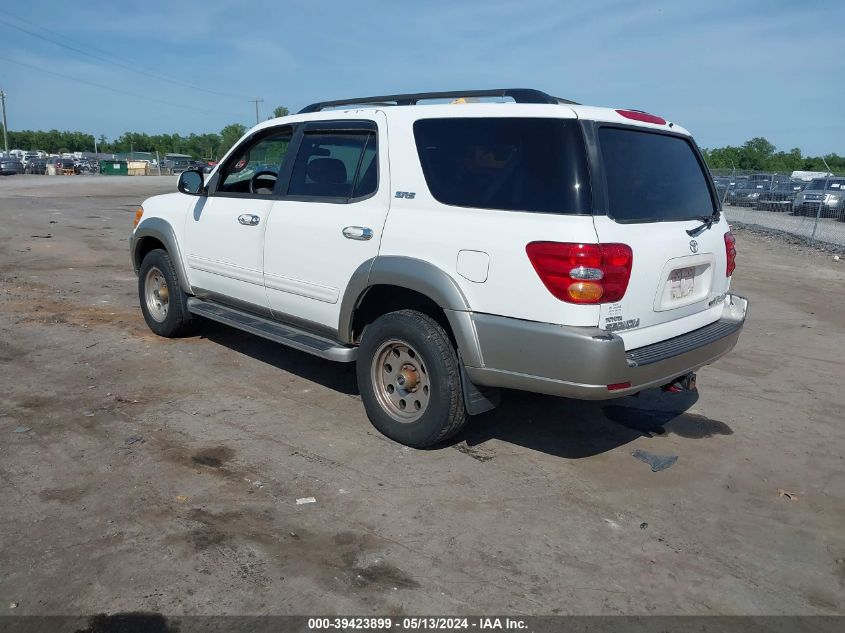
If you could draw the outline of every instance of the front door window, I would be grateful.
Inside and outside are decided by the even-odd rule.
[[[292,137],[291,129],[285,128],[253,141],[244,145],[243,149],[238,149],[227,161],[221,171],[221,183],[216,193],[247,195],[251,197],[269,196],[273,193],[278,175]]]

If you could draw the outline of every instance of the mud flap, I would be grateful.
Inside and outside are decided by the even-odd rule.
[[[465,403],[466,412],[470,415],[477,415],[491,410],[500,404],[501,397],[500,390],[496,388],[479,388],[471,381],[459,356],[459,362],[463,395]]]

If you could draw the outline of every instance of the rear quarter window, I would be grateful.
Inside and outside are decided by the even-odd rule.
[[[550,213],[581,214],[590,212],[590,191],[582,132],[576,120],[545,118],[445,118],[417,120],[414,125],[415,142],[428,188],[435,199],[444,204],[453,206]]]
[[[682,137],[625,128],[601,127],[598,133],[608,192],[609,216],[620,222],[673,221],[711,215],[716,208],[707,180],[708,177],[689,140]]]

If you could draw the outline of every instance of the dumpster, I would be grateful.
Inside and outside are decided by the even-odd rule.
[[[150,165],[148,161],[129,161],[127,165],[128,175],[134,176],[143,175],[149,175],[150,171]]]
[[[99,163],[100,174],[107,175],[128,175],[128,165],[127,161],[115,160],[101,160]]]

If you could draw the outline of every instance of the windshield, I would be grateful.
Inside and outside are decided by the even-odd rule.
[[[607,183],[610,216],[621,222],[656,221],[674,221],[712,215],[716,209],[705,171],[688,139],[681,137],[622,128],[602,127],[598,132]]]
[[[831,178],[827,179],[823,178],[818,178],[812,180],[804,190],[815,190],[819,191],[824,189],[826,183],[828,189],[836,189],[838,190],[845,187],[845,178]]]

